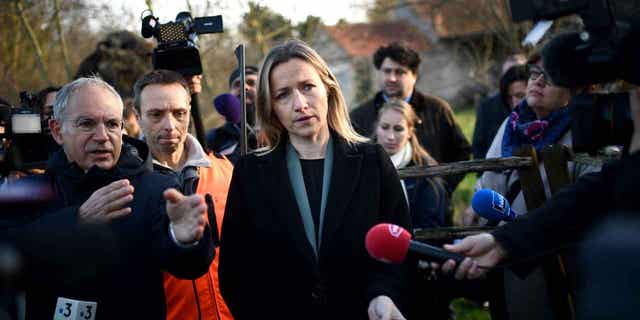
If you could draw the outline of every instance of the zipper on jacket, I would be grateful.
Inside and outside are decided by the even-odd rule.
[[[197,290],[196,284],[196,280],[192,280],[192,284],[194,291],[195,298],[198,315],[198,319],[201,320],[202,320],[201,307],[200,308],[199,296]]]

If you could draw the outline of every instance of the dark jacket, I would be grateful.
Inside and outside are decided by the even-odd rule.
[[[86,173],[74,163],[69,163],[63,151],[57,152],[50,160],[46,175],[36,179],[48,181],[53,187],[55,195],[52,200],[43,204],[40,212],[33,222],[12,230],[16,243],[27,258],[27,319],[49,319],[53,317],[58,297],[97,302],[96,319],[165,319],[165,305],[161,271],[167,270],[178,277],[193,279],[205,273],[213,258],[214,250],[210,233],[205,230],[205,235],[195,247],[179,248],[169,235],[169,222],[162,193],[166,188],[179,186],[174,180],[152,172],[148,149],[143,142],[124,137],[122,152],[116,165],[111,171],[93,167]],[[77,223],[77,209],[98,189],[114,181],[127,178],[135,189],[132,202],[128,205],[132,210],[131,214],[106,224],[89,226]]]
[[[349,145],[334,134],[334,162],[318,261],[306,236],[288,175],[286,160],[286,138],[271,152],[260,156],[253,154],[241,158],[234,170],[223,224],[220,257],[220,286],[226,301],[236,319],[366,319],[368,305],[371,299],[379,295],[388,295],[399,305],[403,284],[404,266],[382,264],[370,258],[364,246],[365,235],[372,226],[382,222],[394,223],[410,229],[410,217],[396,172],[384,150],[378,145],[365,144]]]
[[[452,110],[448,103],[442,99],[434,96],[426,95],[415,89],[409,102],[422,122],[416,125],[416,134],[419,138],[421,144],[438,163],[445,163],[469,160],[471,153],[471,147],[468,141],[464,136],[454,117]],[[369,137],[373,135],[379,110],[385,102],[382,92],[378,92],[373,99],[366,102],[352,111],[350,117],[354,128],[362,135]],[[447,176],[448,191],[453,192],[464,176]]]
[[[414,229],[421,228],[434,228],[447,226],[447,222],[446,218],[448,213],[450,200],[442,179],[437,177],[431,178],[420,177],[418,178],[409,178],[403,179],[405,186],[409,204],[409,208],[412,220],[412,225]]]
[[[553,196],[545,205],[524,215],[514,222],[507,224],[492,232],[497,241],[504,247],[513,261],[527,260],[568,244],[582,239],[587,231],[602,220],[610,217],[615,213],[638,213],[640,209],[640,201],[638,201],[638,190],[640,190],[640,151],[623,159],[603,166],[601,172],[584,175],[574,184],[563,189]]]
[[[484,159],[498,130],[502,123],[511,111],[510,107],[504,102],[502,96],[499,92],[483,100],[478,106],[476,112],[476,121],[473,136],[473,140],[472,144],[474,159]]]
[[[216,153],[220,153],[224,150],[237,144],[237,145],[233,152],[225,155],[234,165],[238,160],[240,156],[241,147],[240,149],[241,130],[240,126],[228,121],[222,126],[208,131],[206,136],[206,140],[209,150],[210,150]],[[251,128],[247,128],[249,133],[247,137],[248,147],[250,149],[255,149],[257,146],[257,139]]]

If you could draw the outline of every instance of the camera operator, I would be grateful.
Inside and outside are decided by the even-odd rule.
[[[51,199],[43,203],[30,224],[8,227],[6,233],[26,257],[26,310],[28,319],[41,319],[83,313],[88,320],[93,313],[100,319],[165,319],[166,314],[162,283],[162,272],[167,271],[178,277],[194,279],[206,272],[213,258],[214,248],[206,217],[207,206],[200,195],[185,196],[175,189],[179,187],[175,180],[153,172],[148,149],[144,143],[127,137],[123,138],[123,104],[119,95],[110,85],[98,78],[80,78],[64,86],[56,96],[53,119],[49,124],[53,137],[62,148],[51,157],[45,176],[25,178],[18,183],[37,182],[50,187]],[[32,212],[14,198],[16,205],[3,214],[3,218],[10,214],[20,218]]]

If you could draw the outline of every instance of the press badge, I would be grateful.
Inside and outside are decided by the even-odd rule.
[[[84,301],[65,298],[59,297],[57,301],[54,316],[54,320],[95,320],[95,316],[97,307],[97,303],[90,301]]]

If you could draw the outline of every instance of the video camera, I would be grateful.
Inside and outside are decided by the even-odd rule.
[[[0,175],[4,175],[13,170],[26,170],[45,167],[49,154],[56,145],[51,136],[48,125],[48,117],[43,116],[35,96],[26,92],[20,92],[20,107],[16,108],[6,105],[0,105]]]
[[[158,41],[158,45],[153,51],[152,58],[154,69],[161,69],[172,70],[180,73],[185,76],[190,76],[202,74],[202,66],[198,48],[198,34],[223,33],[222,16],[199,17],[193,18],[189,12],[179,12],[174,22],[160,24],[158,18],[154,16],[152,12],[147,10],[150,13],[142,18],[142,26],[141,33],[144,38],[154,37]]]
[[[549,20],[572,14],[579,14],[585,27],[583,31],[558,35],[549,41],[541,51],[546,70],[554,83],[560,86],[573,89],[583,88],[591,85],[609,83],[616,80],[623,80],[640,86],[640,46],[637,41],[640,33],[637,22],[615,17],[612,8],[612,0],[534,0],[528,1],[510,0],[511,15],[514,22]],[[571,103],[573,148],[575,152],[587,152],[593,155],[604,147],[609,145],[628,146],[633,130],[633,126],[630,115],[628,94],[582,94],[573,98]]]

